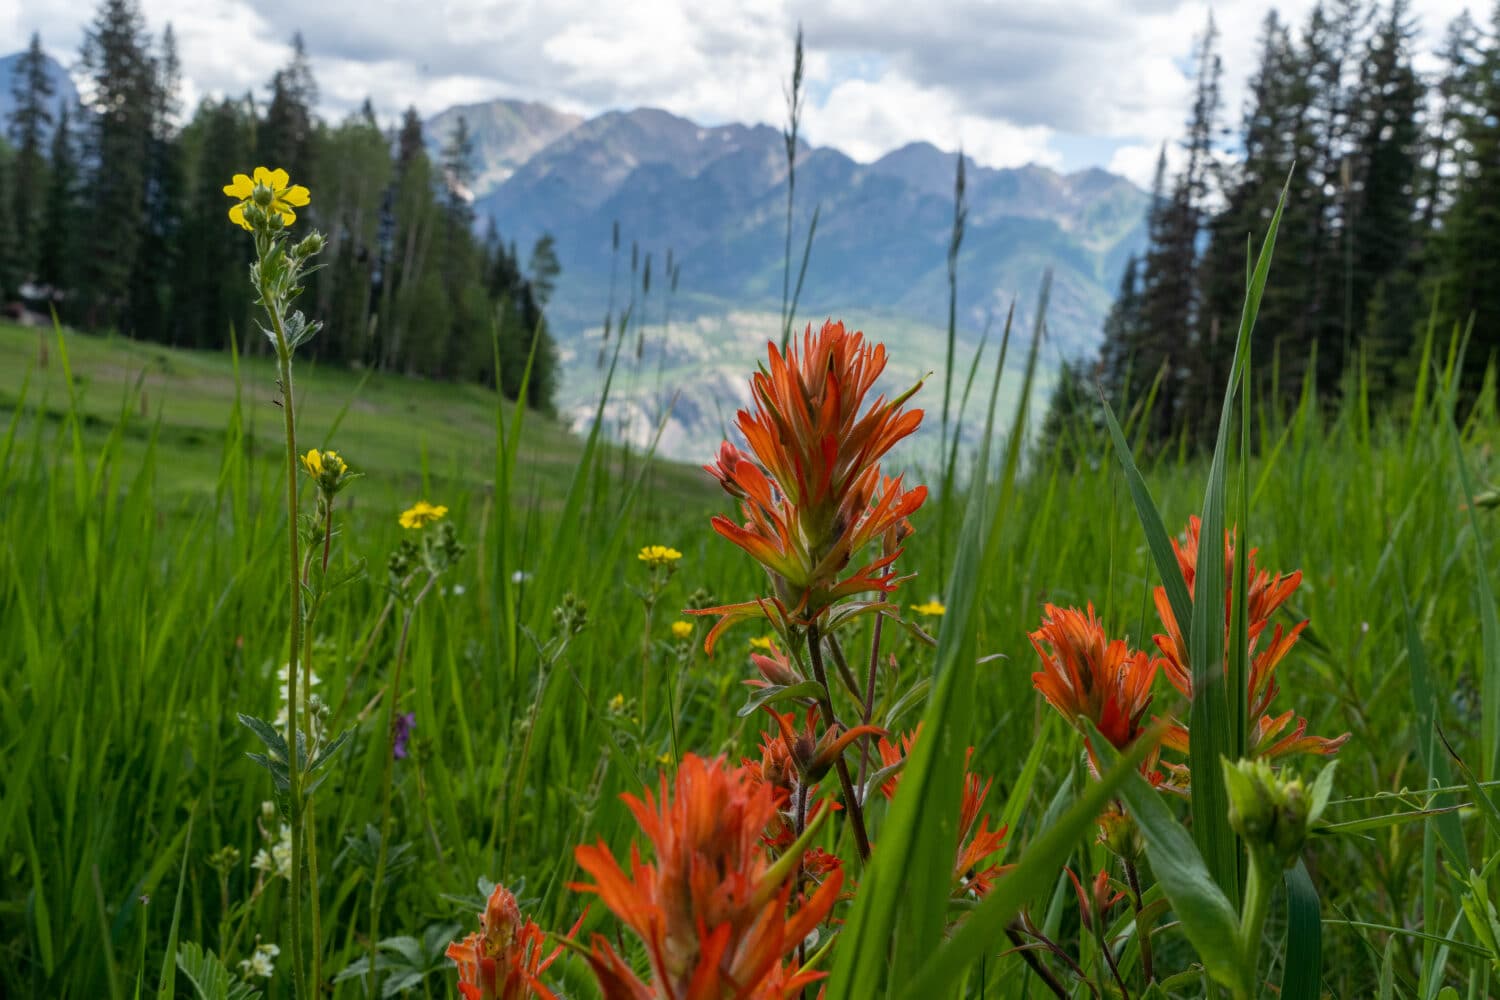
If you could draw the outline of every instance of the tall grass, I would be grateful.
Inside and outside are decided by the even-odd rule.
[[[276,479],[248,429],[275,417],[244,385],[225,397],[221,428],[191,437],[146,408],[129,380],[115,402],[57,374],[64,337],[47,372],[27,368],[7,391],[0,443],[0,753],[7,764],[0,778],[0,985],[13,996],[121,996],[163,969],[171,928],[234,962],[281,931],[286,884],[273,879],[252,906],[260,806],[271,790],[232,711],[273,716],[288,596],[280,568],[285,526]],[[1434,333],[1428,351],[1436,370],[1402,409],[1372,406],[1358,381],[1331,412],[1309,397],[1290,414],[1255,408],[1238,492],[1253,508],[1249,539],[1266,565],[1305,571],[1297,612],[1313,622],[1280,679],[1316,732],[1354,732],[1342,756],[1334,821],[1366,826],[1314,846],[1308,862],[1323,901],[1322,987],[1335,996],[1434,997],[1444,984],[1485,996],[1487,963],[1462,918],[1455,852],[1487,853],[1475,814],[1438,813],[1391,826],[1379,817],[1473,797],[1420,791],[1460,783],[1435,729],[1485,778],[1495,672],[1478,574],[1494,544],[1494,514],[1468,504],[1457,459],[1465,458],[1471,494],[1495,478],[1494,394],[1453,425],[1451,349]],[[541,429],[525,411],[494,408],[492,446],[465,457],[492,485],[464,487],[410,455],[408,488],[448,504],[470,551],[439,598],[423,603],[410,635],[408,707],[417,713],[412,757],[398,763],[386,927],[411,937],[468,919],[480,876],[513,885],[544,926],[568,927],[580,912],[570,848],[599,836],[621,848],[632,826],[616,795],[646,784],[672,746],[666,714],[637,719],[609,703],[639,684],[641,610],[635,548],[660,541],[686,553],[661,607],[684,606],[699,586],[721,599],[756,589],[755,571],[704,526],[713,500],[667,493],[637,460],[623,478],[597,435],[577,445],[556,499],[539,507],[521,448]],[[938,774],[972,741],[976,768],[995,775],[1012,831],[1009,860],[1069,855],[1080,872],[1103,861],[1088,840],[1034,838],[1082,785],[1077,759],[1030,689],[1034,657],[1025,640],[1042,603],[1098,600],[1112,630],[1146,642],[1155,571],[1109,440],[1081,431],[1082,466],[1021,459],[1018,418],[1011,417],[997,491],[958,505],[970,522],[944,541],[981,585],[962,612],[955,593],[936,663],[967,734],[932,762]],[[375,489],[349,515],[345,559],[367,559],[371,578],[330,598],[319,654],[320,689],[356,736],[343,766],[320,791],[324,968],[335,973],[364,955],[362,830],[377,821],[385,744],[380,712],[365,712],[396,641],[388,630],[370,635],[370,610],[383,600],[381,565],[397,538],[396,506]],[[736,714],[748,634],[730,637],[713,662],[658,637],[649,665],[671,681],[681,745],[738,755],[752,744],[757,726]],[[1171,454],[1140,459],[1143,479],[1170,533],[1203,507],[1204,462]],[[1006,943],[971,941],[966,996],[1022,996],[1028,972]],[[936,586],[935,516],[924,510],[906,557],[920,574],[907,593]],[[354,464],[382,447],[377,427],[363,432],[356,406],[330,442]],[[570,593],[587,605],[588,625],[557,654],[553,613]],[[1032,908],[1036,920],[1072,920],[1058,881]],[[228,844],[242,855],[222,891],[208,857]],[[921,674],[933,654],[914,644],[895,647],[903,673]],[[180,467],[210,460],[215,473],[205,488],[182,489]],[[417,994],[450,995],[438,961]],[[930,939],[931,918],[909,912],[914,940]],[[585,976],[563,960],[568,986],[586,997]],[[342,981],[337,995],[360,996],[357,981]]]

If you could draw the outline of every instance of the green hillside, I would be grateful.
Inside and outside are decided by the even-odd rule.
[[[70,369],[83,433],[90,454],[113,433],[121,435],[117,452],[123,465],[134,467],[154,440],[159,450],[157,488],[169,495],[212,491],[219,475],[231,412],[237,396],[242,404],[245,444],[264,469],[280,457],[281,439],[273,360],[268,356],[235,358],[231,353],[180,350],[118,338],[65,333],[0,324],[0,414],[7,429],[24,438],[40,413],[52,424],[65,420],[71,405],[64,372]],[[382,373],[360,373],[302,363],[297,370],[301,446],[336,449],[369,478],[363,494],[403,504],[429,491],[486,490],[492,479],[497,413],[509,429],[515,408],[480,386],[429,381]],[[525,415],[518,457],[520,499],[554,503],[565,493],[583,454],[584,442],[557,422],[529,412]],[[662,462],[653,466],[654,486],[684,500],[706,503],[713,496],[705,478],[697,468]],[[54,438],[44,433],[36,439],[51,447]]]

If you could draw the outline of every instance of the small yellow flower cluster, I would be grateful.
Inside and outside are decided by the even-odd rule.
[[[749,643],[752,649],[755,649],[769,652],[775,650],[774,638],[771,636],[762,636],[749,639]]]
[[[940,617],[944,615],[946,610],[945,606],[935,598],[934,598],[922,604],[910,605],[911,609],[925,617]]]
[[[401,513],[399,520],[401,527],[408,529],[419,529],[446,516],[448,510],[447,506],[434,505],[425,500],[421,500]]]
[[[674,638],[681,640],[689,639],[693,634],[694,629],[692,624],[684,620],[673,621],[670,627],[671,633]]]
[[[683,553],[671,547],[660,545],[650,545],[642,548],[638,556],[639,560],[654,568],[671,566],[681,559]]]

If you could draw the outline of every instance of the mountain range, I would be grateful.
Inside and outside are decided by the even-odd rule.
[[[490,219],[525,259],[534,240],[552,234],[563,273],[547,311],[565,360],[564,410],[580,426],[593,418],[604,374],[598,365],[605,315],[612,303],[616,326],[626,303],[634,302],[632,330],[611,392],[610,427],[641,441],[667,416],[660,447],[671,455],[704,455],[743,395],[743,374],[779,336],[786,239],[787,166],[782,132],[766,125],[701,125],[653,107],[609,112],[584,120],[536,104],[496,101],[446,111],[427,122],[426,137],[435,151],[443,146],[462,113],[475,140],[474,208],[482,225]],[[946,356],[947,270],[957,154],[916,142],[865,165],[832,148],[800,146],[795,172],[794,261],[798,261],[815,212],[817,221],[797,316],[800,324],[839,316],[889,344],[906,378],[941,369]],[[1144,246],[1147,195],[1125,179],[1096,168],[1064,174],[1039,165],[995,170],[965,159],[967,218],[958,267],[959,360],[966,364],[987,325],[998,328],[1014,302],[1017,328],[1028,330],[1044,273],[1053,273],[1043,366],[1093,350],[1126,257]],[[665,293],[667,252],[681,275],[674,295]],[[652,262],[652,285],[644,288],[647,254]]]

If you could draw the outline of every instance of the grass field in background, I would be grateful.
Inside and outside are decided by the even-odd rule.
[[[70,334],[63,337],[74,380],[70,396],[55,335],[0,325],[0,995],[119,998],[155,990],[181,885],[179,937],[219,951],[232,966],[283,929],[285,883],[253,869],[270,779],[243,755],[259,747],[234,713],[275,717],[286,630],[285,531],[271,362],[185,352]],[[416,714],[411,756],[397,763],[395,843],[407,845],[393,868],[382,933],[416,938],[414,996],[454,995],[442,945],[473,920],[480,877],[509,883],[543,927],[570,927],[587,901],[571,890],[573,846],[603,837],[620,852],[635,830],[617,794],[638,790],[681,752],[750,754],[763,720],[740,717],[751,629],[732,630],[713,660],[667,630],[698,589],[723,602],[760,594],[764,580],[740,551],[711,532],[706,516],[731,507],[694,467],[658,465],[577,438],[474,387],[326,371],[299,366],[301,444],[334,446],[366,477],[352,486],[337,559],[369,570],[324,611],[314,667],[337,728],[354,726],[353,746],[318,795],[325,969],[334,974],[364,954],[367,824],[378,822],[383,716],[372,708],[393,655],[393,629],[375,630],[400,509],[419,497],[446,504],[468,552],[415,617],[401,709]],[[1431,738],[1414,716],[1406,601],[1439,697],[1442,731],[1461,755],[1480,755],[1475,543],[1461,493],[1447,414],[1433,389],[1393,411],[1369,408],[1357,391],[1335,412],[1257,413],[1248,533],[1262,567],[1305,572],[1292,611],[1312,624],[1280,671],[1280,708],[1296,708],[1317,735],[1353,734],[1340,756],[1332,818],[1341,821],[1396,811],[1400,802],[1372,797],[1427,785],[1418,748]],[[1037,659],[1027,640],[1045,603],[1095,605],[1110,631],[1149,644],[1155,578],[1126,487],[1103,438],[1086,438],[1079,469],[1037,458],[1020,477],[977,599],[975,664],[974,770],[995,777],[994,812],[1019,788],[1007,859],[1012,861],[1064,787],[1084,779],[1078,742],[1031,689]],[[1421,996],[1435,959],[1430,942],[1383,926],[1444,933],[1459,914],[1450,882],[1424,860],[1424,822],[1414,822],[1315,844],[1308,858],[1324,902],[1324,986],[1334,997],[1374,997],[1387,960],[1395,996]],[[903,605],[940,595],[940,550],[952,562],[959,525],[932,500],[914,519]],[[1201,507],[1207,463],[1166,455],[1143,460],[1147,481],[1174,534]],[[1493,400],[1483,401],[1459,429],[1477,482],[1500,479]],[[684,555],[646,635],[640,546],[675,545]],[[1025,966],[998,945],[968,995],[1019,996]],[[553,613],[569,594],[587,605],[587,625],[559,651]],[[904,677],[929,672],[931,651],[903,638],[886,644]],[[567,956],[558,965],[571,996],[591,996],[582,964]],[[208,858],[227,845],[240,853],[222,885]],[[1080,842],[1073,867],[1091,873],[1101,866],[1100,848]],[[1476,959],[1455,952],[1445,980],[1461,987]],[[1493,509],[1478,516],[1491,554],[1500,532]],[[1163,681],[1152,713],[1183,710]],[[1064,914],[1073,890],[1063,878],[1053,899]],[[290,995],[281,975],[264,984],[273,998]],[[939,405],[930,385],[917,403]]]

